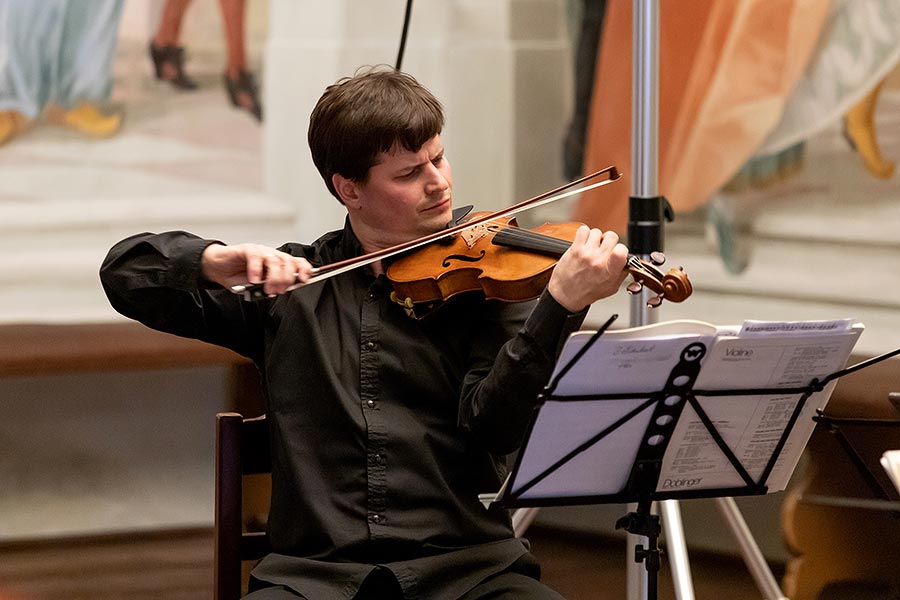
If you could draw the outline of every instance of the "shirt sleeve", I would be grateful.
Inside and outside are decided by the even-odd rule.
[[[471,367],[464,380],[460,408],[460,424],[469,431],[479,443],[494,453],[507,454],[516,450],[522,442],[529,419],[536,404],[538,396],[549,381],[559,352],[568,336],[580,327],[586,317],[587,309],[572,314],[560,304],[545,290],[536,303],[514,304],[493,303],[481,325],[471,352]]]
[[[111,248],[100,269],[100,280],[107,297],[115,310],[154,329],[227,347],[254,360],[260,359],[262,352],[262,339],[258,332],[260,303],[250,303],[218,285],[207,281],[201,275],[201,256],[206,247],[219,241],[205,240],[181,230],[159,234],[143,233],[124,239]]]

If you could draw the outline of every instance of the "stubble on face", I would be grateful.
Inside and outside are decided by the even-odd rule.
[[[370,168],[365,181],[357,183],[358,206],[348,208],[354,229],[368,252],[388,247],[427,235],[446,227],[452,215],[452,185],[451,172],[439,136],[435,136],[415,152],[396,147],[391,151],[380,154],[374,166]]]

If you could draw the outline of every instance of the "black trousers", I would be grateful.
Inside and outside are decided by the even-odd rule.
[[[518,573],[506,571],[498,574],[487,579],[465,594],[458,600],[564,600],[562,596],[532,577]],[[377,569],[365,581],[353,600],[403,600],[402,590],[393,575],[385,569]],[[275,586],[261,589],[245,596],[245,600],[319,600],[314,598],[306,598],[282,586]]]

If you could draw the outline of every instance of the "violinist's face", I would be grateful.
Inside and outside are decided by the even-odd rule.
[[[444,150],[439,134],[429,140],[415,153],[399,147],[390,152],[380,154],[378,163],[370,168],[367,179],[363,182],[353,182],[338,175],[334,176],[335,187],[345,203],[353,229],[367,252],[388,247],[432,233],[446,227],[451,218],[452,208],[451,190],[452,184],[450,165],[444,155]]]

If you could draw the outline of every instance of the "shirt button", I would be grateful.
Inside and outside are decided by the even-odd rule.
[[[382,455],[378,454],[376,454],[375,456],[374,454],[374,459],[377,464],[381,464],[383,462],[383,458]]]
[[[372,516],[372,519],[373,523],[377,524],[381,523],[383,519],[382,518],[380,515],[376,514]]]
[[[369,342],[365,344],[365,349],[371,351],[375,349],[375,343],[373,342]]]
[[[375,404],[376,403],[372,400],[368,400],[367,402],[366,400],[366,406],[370,408],[374,408]]]

